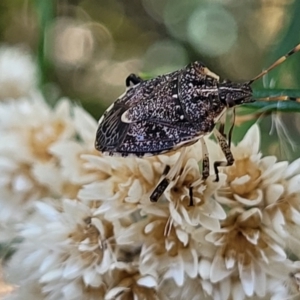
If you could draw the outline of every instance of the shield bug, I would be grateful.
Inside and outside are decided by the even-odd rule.
[[[279,59],[268,68],[246,83],[235,83],[228,80],[220,81],[218,76],[212,72],[202,63],[197,61],[192,63],[180,70],[148,80],[143,80],[132,73],[126,80],[127,91],[115,101],[106,111],[99,121],[95,144],[96,149],[106,154],[125,156],[133,155],[139,157],[162,154],[192,144],[201,139],[204,157],[202,175],[205,180],[209,174],[209,164],[206,146],[202,137],[214,132],[227,161],[218,161],[214,162],[215,177],[218,182],[218,168],[222,166],[230,166],[235,161],[230,150],[230,133],[228,142],[224,133],[224,122],[221,118],[227,109],[246,103],[253,102],[251,84],[288,58],[291,55],[300,50],[300,44]],[[150,197],[151,201],[157,201],[168,185],[175,172],[167,168],[163,179],[158,185]],[[221,124],[218,131],[215,126],[218,120]],[[192,204],[192,186],[190,190],[191,206]]]

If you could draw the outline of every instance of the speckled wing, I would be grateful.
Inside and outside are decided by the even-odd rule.
[[[179,79],[183,72],[187,72],[187,68],[146,81],[144,81],[130,89],[111,106],[100,120],[95,144],[97,150],[108,153],[111,155],[120,155],[124,156],[131,155],[141,156],[148,155],[154,155],[173,150],[184,145],[193,143],[203,135],[209,133],[212,128],[213,124],[206,124],[204,127],[200,124],[190,122],[184,113],[179,93]]]

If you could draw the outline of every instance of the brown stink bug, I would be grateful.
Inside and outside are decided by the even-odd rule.
[[[204,180],[209,176],[209,164],[207,150],[202,137],[209,134],[213,131],[227,160],[214,162],[214,168],[216,175],[216,181],[218,181],[218,167],[233,165],[234,159],[230,149],[230,133],[228,142],[224,133],[224,122],[221,118],[227,109],[241,104],[253,102],[251,84],[266,74],[294,53],[300,50],[300,44],[280,58],[268,68],[246,83],[236,83],[226,80],[220,81],[218,76],[212,72],[201,63],[197,61],[180,70],[148,80],[144,80],[133,74],[129,75],[126,81],[127,90],[106,111],[99,121],[99,125],[96,136],[95,146],[97,150],[107,154],[124,156],[133,155],[140,157],[160,154],[193,144],[201,138],[204,155],[202,175]],[[169,183],[171,170],[166,169],[165,177],[158,185],[150,197],[151,201],[157,201]],[[219,130],[214,127],[219,120],[221,124]],[[192,187],[190,190],[192,206]]]

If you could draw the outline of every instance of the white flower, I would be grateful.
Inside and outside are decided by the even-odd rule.
[[[160,207],[158,205],[149,211],[146,218],[125,228],[120,228],[116,234],[118,244],[123,245],[130,245],[133,247],[141,246],[139,267],[141,274],[146,274],[151,275],[156,278],[162,276],[163,279],[172,278],[178,286],[183,286],[186,275],[193,279],[197,276],[198,262],[197,244],[193,240],[190,234],[185,229],[174,222],[169,218],[167,207]]]
[[[207,252],[203,253],[203,257],[206,257],[206,270],[205,274],[199,265],[200,275],[205,279],[209,279],[211,283],[218,283],[229,279],[230,289],[237,289],[241,295],[238,299],[244,299],[245,296],[251,297],[255,294],[263,298],[267,291],[266,279],[268,275],[268,270],[272,264],[280,263],[284,266],[284,262],[286,258],[286,254],[283,248],[283,243],[273,232],[263,225],[262,219],[262,215],[259,209],[253,208],[246,210],[239,208],[234,208],[228,214],[227,219],[221,222],[221,229],[213,232],[209,232],[202,230],[202,235],[198,235],[199,243],[204,235],[206,240],[214,245],[216,251]],[[280,273],[272,273],[273,278],[279,277]],[[204,263],[200,261],[200,265]]]
[[[101,155],[95,150],[94,145],[95,133],[97,129],[97,123],[91,116],[80,107],[75,106],[73,110],[73,117],[72,121],[78,137],[77,139],[61,139],[49,147],[49,152],[60,159],[61,171],[65,178],[69,178],[71,182],[81,185],[95,181],[98,179],[96,172],[92,172],[89,168],[85,168],[85,164],[86,162],[82,155],[92,154],[97,156]]]
[[[75,198],[81,185],[77,182],[72,182],[66,173],[61,172],[61,164],[60,159],[51,152],[51,148],[57,143],[64,141],[71,141],[76,139],[76,131],[71,114],[71,106],[69,101],[65,99],[61,100],[54,109],[50,108],[44,101],[40,95],[36,94],[31,100],[27,99],[13,100],[0,103],[0,133],[1,137],[0,150],[0,220],[7,222],[12,221],[21,222],[31,209],[33,202],[38,199],[49,196],[57,198],[66,197]],[[72,153],[72,148],[68,150]]]
[[[144,199],[149,203],[150,194],[158,182],[159,176],[155,170],[149,159],[125,158],[90,155],[83,155],[82,158],[86,160],[85,167],[91,172],[96,173],[97,179],[93,182],[84,186],[77,196],[84,201],[97,201],[99,208],[98,213],[105,213],[106,218],[113,220],[121,216],[126,216],[139,210],[139,203]]]
[[[74,296],[70,297],[70,292],[73,293],[75,288],[83,293],[90,288],[102,289],[103,281],[102,274],[105,274],[116,260],[114,253],[115,246],[113,225],[109,222],[102,219],[94,215],[93,210],[84,204],[74,200],[64,200],[62,207],[51,200],[47,201],[36,203],[37,211],[21,228],[20,232],[20,236],[24,239],[19,248],[10,261],[10,276],[19,279],[16,283],[22,286],[29,284],[30,285],[38,282],[42,291],[45,295],[45,299],[79,299]],[[22,271],[19,275],[18,271],[21,265]],[[49,292],[51,296],[46,297]]]
[[[192,226],[201,225],[212,230],[220,228],[219,220],[225,218],[226,214],[222,207],[210,196],[225,182],[225,176],[220,176],[220,182],[213,182],[212,177],[209,177],[204,183],[201,179],[198,163],[194,159],[190,158],[183,167],[182,171],[170,184],[165,193],[167,200],[170,201],[169,206],[171,216],[178,224],[182,225],[184,222]]]
[[[260,141],[260,133],[257,125],[253,125],[248,131],[241,142],[236,146],[232,146],[231,148],[235,161],[233,165],[229,167],[222,168],[222,170],[227,176],[226,184],[214,194],[218,202],[231,207],[242,206],[246,207],[259,206],[264,206],[265,204],[264,192],[266,187],[270,188],[281,178],[287,167],[288,163],[286,162],[276,162],[276,156],[270,156],[262,157],[262,155],[259,151]],[[216,156],[219,150],[215,151],[217,146],[219,146],[209,141],[209,153],[215,154],[214,161],[222,159],[222,156]]]
[[[36,89],[37,81],[37,68],[32,58],[24,48],[18,47],[1,46],[0,49],[0,100],[11,98],[17,99],[18,98],[28,96]]]
[[[104,298],[106,300],[112,300],[117,299],[122,300],[137,299],[156,300],[160,299],[157,296],[157,289],[158,285],[157,280],[152,276],[148,275],[144,275],[139,274],[136,270],[127,271],[121,270],[115,270],[112,274],[106,294]]]
[[[300,179],[300,159],[298,159],[291,164],[290,164],[282,174],[280,179],[273,185],[266,187],[265,194],[265,198],[266,206],[264,210],[264,215],[265,223],[269,225],[280,236],[284,239],[288,248],[298,257],[300,257]]]

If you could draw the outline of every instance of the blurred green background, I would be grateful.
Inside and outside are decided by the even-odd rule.
[[[146,74],[152,76],[175,70],[194,60],[201,60],[214,72],[224,78],[239,82],[251,79],[275,60],[300,42],[300,0],[294,0],[137,0],[126,1],[122,0],[63,0],[59,1],[43,0],[0,0],[0,38],[2,43],[13,45],[24,44],[36,56],[40,72],[40,86],[48,102],[53,103],[62,96],[67,96],[83,105],[97,120],[108,105],[124,92],[125,79],[129,73]],[[281,157],[291,159],[299,156],[299,143],[300,121],[297,113],[286,113],[278,112],[261,119],[264,143],[263,151],[275,153]],[[293,93],[300,96],[300,54],[299,52],[253,86],[258,91],[271,96],[292,88]],[[250,121],[235,129],[234,139],[238,141],[250,125]],[[298,110],[296,108],[286,109],[285,103],[275,104],[283,110]],[[275,129],[271,138],[269,134],[272,124]]]

